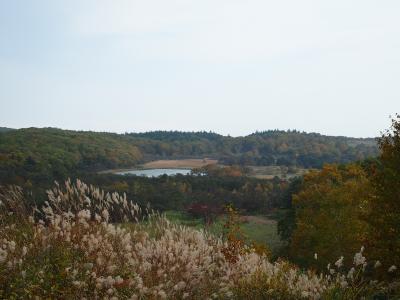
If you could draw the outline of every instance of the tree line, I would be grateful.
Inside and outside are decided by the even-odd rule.
[[[200,176],[195,174],[191,175],[160,176],[155,178],[130,175],[125,176],[109,174],[92,174],[81,177],[84,181],[97,186],[101,186],[105,190],[110,192],[115,191],[126,194],[128,198],[142,206],[148,206],[158,211],[175,210],[186,210],[193,204],[206,206],[210,208],[223,209],[226,205],[230,204],[244,213],[251,214],[262,214],[284,205],[281,202],[283,191],[288,187],[288,181],[277,178],[267,180],[234,175],[227,173],[223,174],[219,172]]]
[[[309,168],[321,168],[324,163],[346,163],[377,156],[377,146],[374,139],[357,139],[353,138],[324,136],[319,134],[294,131],[281,131],[275,130],[255,133],[244,137],[236,137],[224,136],[210,132],[194,132],[160,131],[144,133],[132,133],[120,134],[62,130],[53,128],[28,128],[26,129],[0,131],[0,182],[5,183],[25,184],[27,180],[37,183],[56,179],[61,180],[81,172],[90,172],[114,168],[131,167],[144,162],[157,159],[205,157],[213,157],[218,159],[221,164],[230,165],[271,165],[294,166]]]

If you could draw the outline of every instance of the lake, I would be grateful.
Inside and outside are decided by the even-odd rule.
[[[191,169],[175,169],[172,168],[168,169],[150,169],[136,170],[132,170],[116,172],[115,174],[122,175],[133,175],[149,177],[158,177],[164,175],[171,176],[179,174],[184,175],[188,175],[191,173]]]

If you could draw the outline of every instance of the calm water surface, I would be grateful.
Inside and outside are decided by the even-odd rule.
[[[185,175],[189,175],[191,171],[191,169],[145,169],[143,170],[132,170],[126,171],[116,172],[116,174],[121,175],[133,175],[149,177],[158,177],[164,175],[172,176],[175,175],[180,174]]]

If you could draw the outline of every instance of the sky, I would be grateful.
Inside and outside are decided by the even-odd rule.
[[[238,136],[269,129],[294,129],[331,135],[341,135],[357,137],[375,137],[390,125],[390,116],[400,112],[400,1],[396,0],[275,1],[263,0],[77,0],[1,0],[0,5],[0,126],[16,128],[31,127],[56,127],[65,129],[119,132],[138,132],[156,130],[210,131]]]

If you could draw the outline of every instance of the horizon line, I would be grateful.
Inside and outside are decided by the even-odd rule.
[[[48,126],[42,127],[33,126],[25,127],[14,128],[5,126],[0,126],[0,128],[11,130],[37,129],[53,129],[67,131],[84,132],[103,133],[123,135],[132,134],[144,134],[158,132],[166,132],[189,133],[207,133],[216,134],[220,136],[227,137],[237,138],[246,137],[256,134],[267,132],[286,132],[284,133],[296,132],[302,134],[315,134],[328,137],[339,137],[357,139],[375,139],[380,136],[370,137],[372,136],[364,137],[360,137],[341,135],[336,135],[326,134],[314,131],[307,131],[296,129],[277,129],[279,128],[272,129],[256,130],[248,134],[244,135],[235,135],[218,133],[218,132],[210,130],[182,130],[170,129],[166,130],[160,129],[144,131],[107,131],[103,130],[83,129],[72,129],[57,127]]]

